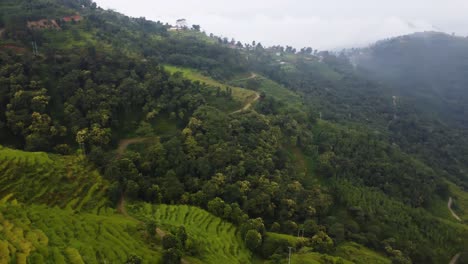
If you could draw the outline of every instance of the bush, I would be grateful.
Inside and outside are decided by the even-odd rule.
[[[179,242],[175,236],[171,234],[167,234],[163,237],[162,242],[163,248],[167,250],[168,249],[174,249],[178,247]]]
[[[262,235],[257,231],[252,229],[252,230],[247,231],[245,238],[245,241],[247,246],[250,250],[255,251],[262,243]]]
[[[171,248],[163,251],[162,262],[164,264],[180,264],[181,258],[181,253],[178,249],[174,248]]]

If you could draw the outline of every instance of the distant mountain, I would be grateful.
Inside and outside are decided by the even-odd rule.
[[[412,100],[419,109],[429,110],[442,120],[463,127],[468,127],[468,74],[468,39],[437,32],[422,32],[381,41],[365,49],[354,50],[350,55],[351,61],[368,77],[388,84],[396,95],[405,96]]]

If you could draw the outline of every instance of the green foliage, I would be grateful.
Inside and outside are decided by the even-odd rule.
[[[164,24],[100,9],[89,0],[52,0],[14,1],[0,2],[0,27],[5,28],[0,45],[0,143],[16,148],[70,154],[79,148],[81,156],[59,156],[42,153],[26,153],[4,148],[0,149],[0,198],[3,204],[1,214],[16,227],[0,229],[0,248],[0,262],[14,255],[15,262],[101,263],[106,261],[120,263],[140,257],[144,262],[161,256],[155,238],[156,225],[175,234],[176,241],[162,253],[164,263],[179,263],[183,254],[199,257],[205,263],[247,263],[253,259],[245,244],[273,262],[281,262],[288,246],[300,248],[310,241],[282,234],[267,233],[265,227],[290,234],[305,233],[317,250],[329,252],[334,241],[340,255],[357,262],[386,263],[363,248],[348,246],[351,240],[386,253],[394,262],[442,263],[466,246],[466,226],[451,219],[449,213],[428,213],[445,209],[441,201],[454,196],[454,210],[465,219],[466,154],[467,142],[463,137],[465,94],[464,61],[453,55],[466,50],[466,40],[432,33],[427,36],[436,40],[422,49],[419,35],[390,40],[370,48],[379,60],[372,69],[390,76],[376,76],[378,81],[385,77],[405,97],[392,99],[394,91],[361,75],[344,54],[337,55],[306,48],[297,51],[291,47],[265,47],[256,42],[247,45],[199,32],[199,26],[170,33]],[[147,225],[112,214],[106,204],[124,204],[122,197],[154,203],[189,204],[205,208],[216,216],[194,207],[137,204],[131,212]],[[293,263],[343,263],[343,259],[304,250],[293,256]],[[448,48],[448,54],[429,52],[427,68],[434,72],[427,79],[414,57],[443,44]],[[61,29],[29,29],[26,22],[41,19],[55,20]],[[112,151],[121,139],[136,136],[146,137],[127,151],[123,140],[116,153]],[[67,23],[60,18],[78,13],[84,18],[80,22]],[[37,43],[39,54],[31,54],[31,39]],[[424,92],[428,82],[437,86],[434,91]],[[54,244],[46,247],[41,232]],[[462,187],[454,188],[447,178]],[[106,180],[101,179],[99,171],[105,172]],[[438,115],[432,117],[432,106]]]
[[[141,264],[142,262],[142,261],[141,257],[134,255],[132,255],[127,259],[126,264]]]
[[[178,248],[179,241],[178,240],[175,236],[171,234],[168,234],[164,236],[162,242],[163,248],[166,250],[176,248]]]
[[[99,174],[95,169],[80,158],[71,156],[65,157],[54,156],[43,153],[38,153],[24,152],[0,147],[0,183],[1,181],[0,193],[3,197],[7,196],[18,201],[26,203],[41,203],[76,210],[91,210],[95,211],[106,206],[105,194],[106,190],[107,182],[101,178]]]
[[[350,243],[345,243],[337,247],[335,254],[345,259],[353,262],[357,264],[373,263],[378,264],[391,264],[390,260],[379,254],[368,249],[361,245],[352,242]]]
[[[165,264],[179,264],[181,260],[181,254],[179,250],[175,248],[170,248],[163,251],[162,263]]]
[[[154,238],[156,235],[156,230],[157,226],[155,221],[148,221],[146,224],[146,230],[149,236],[149,237]]]
[[[323,231],[319,231],[318,233],[313,236],[311,240],[311,244],[314,250],[315,250],[322,253],[328,253],[332,251],[333,249],[334,244],[332,239],[324,232]]]
[[[175,242],[170,244],[172,246],[185,237],[181,231],[181,227],[184,227],[187,236],[186,247],[190,244],[197,244],[196,248],[192,246],[197,254],[196,257],[203,261],[203,263],[218,263],[222,261],[226,263],[239,263],[250,262],[251,255],[240,236],[239,232],[235,226],[216,217],[204,210],[194,207],[183,205],[176,206],[164,205],[136,204],[128,206],[129,212],[139,219],[146,220],[152,219],[157,222],[159,226],[164,227],[165,230],[174,230],[177,235],[178,239],[174,236]],[[170,252],[171,260],[174,252]],[[167,234],[165,237],[171,235]]]
[[[253,230],[248,230],[245,236],[245,239],[246,245],[250,250],[255,251],[262,243],[262,236],[258,231],[251,229]]]

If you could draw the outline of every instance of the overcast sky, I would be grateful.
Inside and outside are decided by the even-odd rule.
[[[433,30],[446,32],[464,36],[468,36],[468,0],[288,0],[178,0],[96,0],[97,4],[105,9],[109,8],[133,17],[146,17],[147,19],[175,24],[175,20],[179,18],[186,18],[189,24],[199,24],[204,31],[221,36],[232,37],[244,43],[254,40],[268,46],[277,44],[286,45],[291,45],[297,48],[309,46],[315,49],[339,49],[345,47],[352,47],[365,45],[384,38],[406,34],[418,31]]]

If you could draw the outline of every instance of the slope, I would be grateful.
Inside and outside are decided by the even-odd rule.
[[[183,225],[187,230],[188,235],[194,242],[200,250],[200,259],[205,263],[249,263],[251,258],[251,254],[244,244],[238,232],[238,229],[232,224],[226,222],[204,210],[192,206],[182,205],[177,206],[173,205],[153,205],[145,203],[143,204],[134,204],[129,206],[129,212],[137,218],[144,220],[154,220],[166,230],[170,230]]]
[[[181,72],[185,78],[194,81],[198,81],[210,88],[216,91],[220,91],[227,92],[232,91],[232,95],[233,99],[240,103],[244,107],[254,102],[259,98],[257,93],[251,90],[243,88],[222,83],[202,74],[197,71],[192,69],[166,65],[165,69],[172,73]],[[212,102],[215,106],[219,106],[222,110],[222,104],[226,104],[226,101],[222,102]],[[237,109],[241,108],[237,105],[233,105],[227,110],[237,111]]]
[[[160,256],[159,250],[148,248],[137,222],[114,213],[114,209],[109,208],[105,194],[108,184],[82,157],[49,155],[44,153],[31,153],[1,147],[0,152],[0,263],[47,263],[50,259],[54,263],[101,263],[106,262],[117,263],[125,261],[130,255],[135,254],[145,259],[145,263]]]

